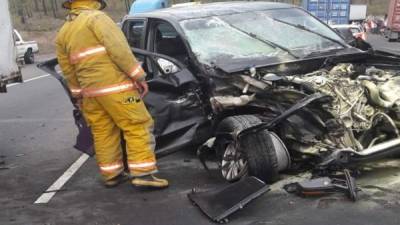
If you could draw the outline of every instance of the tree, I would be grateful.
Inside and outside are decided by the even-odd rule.
[[[21,23],[24,24],[26,23],[26,16],[24,8],[25,8],[25,1],[23,0],[19,0],[17,3],[17,11],[18,15],[20,18]]]
[[[38,12],[39,12],[39,5],[38,0],[34,0],[35,11]]]
[[[57,7],[56,6],[57,2],[53,0],[50,0],[51,6],[52,11],[54,19],[55,18],[57,18]]]
[[[129,12],[131,4],[131,1],[129,0],[125,0],[125,7],[127,12]]]
[[[48,15],[46,3],[46,0],[42,0],[42,8],[45,15]]]

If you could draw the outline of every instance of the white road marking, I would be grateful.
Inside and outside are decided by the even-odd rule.
[[[47,74],[39,76],[29,79],[23,81],[25,82],[21,83],[15,83],[7,85],[7,88],[19,85],[32,81],[36,80],[50,76],[50,74]]]
[[[54,196],[63,186],[79,169],[89,158],[89,155],[85,154],[82,154],[64,173],[61,177],[59,177],[33,204],[47,204]]]

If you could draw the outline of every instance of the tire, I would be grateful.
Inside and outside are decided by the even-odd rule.
[[[232,182],[236,181],[247,175],[254,176],[268,183],[274,183],[279,177],[278,170],[279,170],[277,154],[269,131],[265,130],[255,134],[243,136],[239,141],[232,139],[228,140],[225,136],[217,139],[216,152],[221,161],[221,169],[222,175],[227,181]],[[218,125],[217,133],[236,133],[244,129],[261,123],[262,121],[254,115],[242,115],[240,116],[233,116],[225,119]],[[235,169],[235,162],[237,167],[244,165],[246,167],[239,169],[236,173],[236,177],[234,172],[229,173],[229,169]],[[244,161],[244,163],[240,163],[240,159]]]
[[[25,64],[33,64],[35,61],[34,54],[32,50],[33,49],[28,49],[24,56],[24,60]]]

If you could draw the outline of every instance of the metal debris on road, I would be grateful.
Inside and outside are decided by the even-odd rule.
[[[293,183],[285,185],[284,188],[288,193],[293,193],[302,196],[319,196],[336,193],[344,193],[353,201],[357,201],[357,193],[359,190],[357,187],[354,177],[351,175],[349,170],[345,169],[342,175],[338,176],[326,177],[322,177],[300,182]]]

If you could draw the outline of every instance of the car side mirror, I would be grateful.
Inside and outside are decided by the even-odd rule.
[[[158,58],[157,61],[157,63],[159,67],[162,71],[162,73],[166,75],[175,73],[179,71],[179,67],[174,63],[166,59],[162,58]]]

